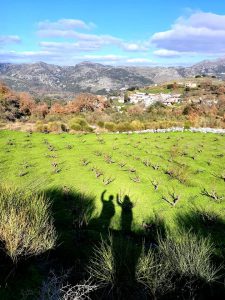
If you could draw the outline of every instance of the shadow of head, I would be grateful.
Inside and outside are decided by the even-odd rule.
[[[109,201],[112,202],[114,198],[114,196],[112,195],[109,196]]]
[[[122,211],[127,212],[131,212],[134,206],[133,202],[131,201],[129,196],[127,195],[124,196],[123,199],[118,197],[120,196],[117,193],[117,203],[122,209]]]

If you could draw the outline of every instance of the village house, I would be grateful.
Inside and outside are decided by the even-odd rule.
[[[129,96],[130,99],[130,103],[135,104],[141,103],[147,106],[151,105],[157,102],[160,102],[166,105],[170,105],[181,102],[181,95],[179,94],[162,94],[164,93],[156,94],[137,93],[134,93]]]
[[[185,85],[186,89],[187,87],[190,88],[197,88],[197,83],[189,82],[185,83]]]

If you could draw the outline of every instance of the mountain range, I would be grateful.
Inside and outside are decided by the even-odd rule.
[[[176,80],[183,78],[192,77],[201,74],[213,75],[221,78],[225,78],[225,58],[221,58],[213,61],[203,61],[192,66],[188,67],[139,67],[117,66],[112,66],[89,62],[83,62],[73,66],[61,66],[49,64],[41,62],[26,64],[0,63],[0,80],[6,83],[8,86],[17,91],[28,91],[34,94],[55,94],[87,92],[100,94],[104,94],[112,90],[118,90],[122,88],[127,88],[133,86],[144,86],[167,81]]]

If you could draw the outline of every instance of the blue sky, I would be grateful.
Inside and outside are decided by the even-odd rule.
[[[32,0],[9,0],[1,2],[0,36],[0,62],[13,62],[17,63],[42,61],[62,65],[73,65],[82,61],[90,61],[114,65],[189,65],[204,59],[213,59],[225,55],[225,1],[219,0],[210,1],[196,0],[185,0],[181,1],[175,0],[166,1],[154,0],[76,0]]]

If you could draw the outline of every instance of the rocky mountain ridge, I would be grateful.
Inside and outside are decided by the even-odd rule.
[[[88,92],[102,94],[106,93],[111,90],[118,90],[122,88],[127,88],[133,86],[144,86],[167,81],[176,80],[200,74],[207,74],[225,78],[225,58],[221,58],[213,61],[203,61],[190,67],[144,67],[112,66],[89,62],[83,62],[73,66],[61,66],[49,64],[42,62],[27,64],[0,63],[0,80],[5,82],[8,86],[17,91],[27,91],[35,93],[71,93]]]

